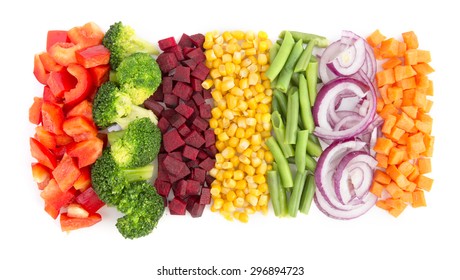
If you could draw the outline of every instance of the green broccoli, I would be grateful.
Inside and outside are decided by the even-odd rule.
[[[157,119],[155,115],[152,111],[136,105],[132,104],[130,97],[126,92],[120,90],[116,83],[109,81],[107,81],[100,87],[93,101],[93,117],[97,126],[101,128],[105,128],[115,123],[117,123],[122,128],[126,128],[130,122],[138,118],[148,117],[153,123],[157,124]]]
[[[140,53],[134,53],[123,59],[116,70],[116,80],[119,84],[122,91],[127,93],[130,97],[133,104],[137,106],[141,104],[156,91],[162,80],[162,75],[158,64],[152,56],[148,54],[138,52]]]
[[[152,44],[143,39],[138,37],[135,32],[134,29],[129,26],[121,24],[123,22],[116,22],[110,26],[104,36],[102,43],[111,53],[109,62],[112,69],[115,70],[124,58],[136,52],[143,52],[155,55],[159,53],[157,48]]]
[[[148,235],[156,227],[159,220],[162,216],[165,208],[163,199],[152,185],[145,181],[140,181],[138,182],[134,182],[124,189],[122,198],[116,208],[126,215],[117,220],[116,226],[121,234],[126,238],[132,239],[142,237]]]
[[[134,167],[143,166],[153,161],[158,155],[160,148],[162,137],[160,129],[154,124],[153,124],[149,118],[141,118],[131,122],[125,130],[117,131],[108,133],[108,137],[111,149],[112,156],[117,164],[122,167]]]
[[[154,168],[152,163],[147,165],[135,168],[122,168],[118,166],[113,157],[110,148],[108,147],[103,150],[102,155],[96,160],[91,169],[91,177],[93,189],[102,201],[109,205],[118,205],[123,195],[124,189],[128,186],[130,182],[146,180],[150,179],[153,175]]]

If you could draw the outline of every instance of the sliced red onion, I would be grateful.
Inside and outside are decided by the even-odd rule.
[[[327,67],[337,76],[350,76],[356,73],[362,68],[365,61],[366,57],[365,41],[361,38],[359,38],[350,46],[346,48],[331,61],[326,63]]]

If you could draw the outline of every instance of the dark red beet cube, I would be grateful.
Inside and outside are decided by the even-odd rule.
[[[181,37],[178,43],[178,45],[182,47],[183,48],[187,47],[189,48],[193,47],[193,43],[191,39],[188,35],[184,33]]]
[[[209,129],[204,131],[205,145],[205,147],[208,147],[215,144],[215,134],[213,130],[211,129]]]
[[[152,96],[148,98],[152,98],[155,101],[159,102],[163,102],[163,90],[162,86],[159,86]]]
[[[163,145],[167,153],[168,152],[169,153],[180,147],[184,146],[185,144],[177,130],[178,129],[173,129],[171,130],[170,130],[164,134],[163,135]],[[171,169],[172,172],[175,169]],[[169,156],[165,157],[168,158],[168,157]]]
[[[196,48],[186,53],[185,57],[192,59],[198,62],[204,62],[206,58],[201,48]]]
[[[192,78],[190,83],[193,91],[196,92],[200,92],[202,89],[202,84],[201,86],[202,81],[198,79],[194,78]]]
[[[105,203],[99,199],[99,198],[92,187],[89,187],[75,198],[76,202],[80,204],[84,209],[90,213],[96,213],[99,209],[105,205]]]
[[[169,94],[171,94],[173,89],[173,82],[172,77],[169,77],[167,76],[162,78],[162,90],[164,95]]]
[[[167,49],[177,45],[175,40],[174,37],[169,37],[158,41],[158,45],[161,50],[163,51],[167,50]]]
[[[178,105],[179,101],[179,99],[176,95],[170,94],[165,94],[164,97],[164,101],[165,105],[169,108],[174,108]]]
[[[180,64],[179,63],[174,53],[163,52],[158,56],[156,60],[160,68],[163,73],[167,73],[178,66]]]
[[[179,114],[174,114],[169,120],[169,121],[173,127],[178,128],[186,122],[186,118]]]
[[[161,116],[165,118],[169,121],[169,120],[172,116],[176,114],[175,110],[171,109],[166,109],[162,112]]]
[[[191,131],[189,127],[185,124],[182,125],[177,129],[179,133],[182,137],[186,137]]]
[[[186,193],[187,196],[195,195],[199,195],[201,191],[201,183],[197,181],[193,180],[187,180],[187,184]]]
[[[164,107],[158,102],[154,100],[152,99],[154,98],[149,97],[148,99],[144,101],[144,107],[154,112],[154,113],[157,117],[161,116],[161,114],[164,109]]]
[[[183,52],[184,54],[188,59],[187,55],[189,53],[192,51],[194,51],[196,48],[192,46],[193,47],[183,47]],[[199,60],[198,62],[200,62]]]
[[[193,35],[191,35],[190,38],[194,45],[198,48],[202,48],[205,40],[205,36],[203,34],[199,33]]]
[[[196,148],[200,148],[205,142],[205,140],[200,134],[200,133],[195,130],[193,130],[185,139],[188,145],[192,146]]]
[[[191,160],[195,160],[200,151],[197,149],[188,145],[185,145],[184,150],[183,148],[182,156],[186,158]]]
[[[201,217],[204,209],[205,207],[205,205],[199,203],[200,199],[198,196],[193,196],[188,198],[187,203],[186,209],[190,214],[193,218]]]
[[[202,118],[197,116],[197,118],[196,116],[193,122],[193,126],[194,125],[201,131],[205,131],[209,126],[209,125],[208,121],[207,121]]]
[[[199,108],[200,117],[204,119],[210,119],[212,117],[211,113],[211,109],[212,109],[211,105],[206,103],[204,103],[200,105]]]
[[[163,134],[166,133],[170,126],[170,124],[166,118],[162,117],[161,117],[158,121],[157,125],[160,130]]]
[[[174,53],[176,57],[179,62],[183,60],[184,60],[185,57],[184,57],[182,48],[179,44],[168,49],[167,51],[170,52]]]
[[[194,111],[194,109],[193,108],[189,106],[184,103],[180,104],[175,108],[175,111],[187,119],[191,117]]]
[[[212,169],[215,165],[215,160],[209,157],[205,159],[199,164],[199,167],[205,170],[206,171],[208,171]]]
[[[171,216],[172,215],[185,215],[186,211],[186,205],[187,205],[185,201],[178,197],[174,197],[169,203],[169,208]]]
[[[193,71],[192,70],[191,76],[196,78],[202,81],[204,81],[207,77],[210,71],[206,66],[204,63],[199,63]]]
[[[172,78],[174,81],[178,81],[186,83],[190,83],[190,68],[180,65],[176,67],[175,70],[174,74]]]
[[[215,145],[210,145],[212,146],[207,147],[206,152],[211,158],[215,158],[215,156],[218,152],[217,147],[216,149]]]
[[[170,182],[160,180],[157,178],[154,183],[154,185],[157,191],[157,193],[161,195],[162,196],[167,198],[170,192],[171,188],[171,183],[168,183]]]
[[[209,88],[208,90],[204,90],[202,91],[203,95],[203,98],[206,100],[211,99],[213,98],[211,92],[211,91]]]
[[[186,163],[188,167],[192,170],[197,167],[198,167],[199,163],[199,160],[197,159],[195,160],[188,161],[187,163]]]
[[[207,174],[205,178],[205,179],[206,184],[209,188],[213,182],[215,179],[215,178],[208,174]]]
[[[195,69],[198,64],[199,63],[192,59],[186,59],[188,60],[184,60],[180,62],[185,66],[189,67],[192,71]]]
[[[182,152],[180,151],[176,151],[169,153],[169,157],[170,156],[178,160],[182,161]]]
[[[186,198],[187,196],[187,188],[188,182],[185,180],[181,180],[177,182],[178,183],[174,185],[173,189],[174,195],[175,197]]]
[[[197,157],[199,160],[203,160],[207,158],[208,157],[210,156],[205,152],[206,151],[200,150],[197,156]]]
[[[205,205],[210,204],[211,200],[211,195],[210,191],[211,189],[207,187],[202,187],[200,197],[199,203],[203,205]]]
[[[193,99],[195,104],[197,105],[195,106],[199,106],[205,102],[205,101],[201,93],[199,92],[195,92],[192,96],[192,100]]]
[[[191,172],[191,174],[190,178],[193,180],[199,181],[202,184],[206,183],[205,182],[206,171],[200,168],[193,168]]]
[[[174,87],[172,93],[177,96],[183,100],[189,100],[191,97],[193,91],[191,87],[191,86],[186,83],[181,82],[177,82]]]
[[[190,174],[190,170],[186,164],[182,161],[168,155],[164,159],[163,163],[165,168],[169,175],[173,176],[169,176],[171,180],[172,183],[176,181],[185,177]]]

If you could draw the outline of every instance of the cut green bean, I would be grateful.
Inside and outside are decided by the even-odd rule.
[[[271,170],[267,172],[267,182],[269,190],[270,196],[270,200],[272,203],[273,209],[276,216],[281,216],[280,199],[279,192],[281,188],[279,181],[279,177],[276,170]]]
[[[307,171],[303,169],[304,170],[297,170],[295,177],[294,184],[294,186],[291,193],[288,204],[288,212],[291,217],[296,217],[299,207],[303,189],[304,187],[307,175]]]
[[[270,64],[272,64],[274,59],[276,56],[280,48],[280,44],[276,43],[274,44],[273,44],[269,51],[270,60]]]
[[[314,176],[310,173],[307,177],[304,188],[302,194],[299,207],[299,211],[304,214],[308,214],[310,209],[316,188]]]
[[[276,173],[277,175],[279,184],[277,185],[279,186],[278,193],[279,197],[280,213],[280,217],[283,217],[287,215],[287,193],[286,195],[287,190],[280,184],[280,177],[277,166],[276,162],[273,162],[272,164],[273,170],[277,171]]]
[[[316,99],[317,93],[318,71],[318,63],[316,59],[312,56],[307,68],[306,73],[306,77],[308,86],[308,90],[310,102],[310,105],[313,107],[314,104]]]
[[[299,86],[299,75],[301,74],[294,72],[291,77],[291,85],[293,85],[297,87]]]
[[[316,143],[309,139],[308,141],[307,148],[307,152],[310,156],[315,157],[319,157],[322,153],[322,149],[320,145]]]
[[[308,140],[308,134],[309,134],[308,130],[299,130],[297,133],[297,139],[295,147],[295,163],[298,171],[299,170],[304,170],[306,166],[306,152]]]
[[[308,92],[307,81],[303,74],[299,74],[299,93],[300,113],[300,117],[302,121],[303,127],[303,128],[307,130],[311,133],[314,130],[315,126],[312,114],[312,109],[310,105],[309,95]]]
[[[271,108],[271,112],[277,111],[279,112],[281,110],[277,99],[275,98],[272,99]]]
[[[281,110],[279,111],[281,114],[284,120],[285,120],[287,111],[287,98],[285,94],[276,89],[273,90],[273,95],[277,101],[279,106]]]
[[[266,144],[270,150],[276,163],[277,163],[277,167],[280,175],[281,183],[284,188],[291,188],[293,187],[293,183],[292,174],[287,160],[284,156],[282,151],[277,142],[275,138],[271,136],[266,140]]]
[[[281,92],[286,93],[288,89],[291,79],[292,75],[294,72],[294,66],[295,68],[297,62],[303,51],[303,44],[301,40],[297,41],[292,49],[290,54],[283,68],[279,74],[278,77],[277,81],[276,88],[280,90]]]
[[[316,44],[316,40],[313,40],[309,42],[307,46],[303,51],[296,64],[294,68],[294,72],[304,72],[306,71],[311,58],[313,49]]]
[[[285,127],[281,116],[279,112],[280,111],[273,111],[271,116],[271,120],[273,129],[275,136],[276,139],[282,151],[285,158],[291,157],[294,156],[294,149],[292,145],[288,144],[285,143]]]
[[[299,115],[299,104],[298,89],[294,87],[291,87],[288,92],[288,102],[287,107],[286,124],[286,128],[285,143],[290,144],[295,144],[297,135]]]
[[[327,38],[323,36],[303,32],[293,31],[282,31],[279,36],[279,38],[283,39],[284,38],[286,33],[289,32],[294,39],[296,41],[301,39],[304,43],[308,43],[312,40],[317,40],[317,43],[318,47],[324,48],[328,46],[329,42]]]
[[[265,73],[266,77],[271,81],[273,81],[278,75],[284,66],[295,43],[294,39],[293,39],[291,34],[288,31],[285,36],[281,46],[274,59],[273,62]]]
[[[320,145],[320,142],[317,136],[312,133],[309,135],[309,140],[319,145]]]
[[[305,157],[305,169],[311,171],[311,172],[315,172],[317,164],[316,160],[312,157],[310,155],[306,154]],[[293,164],[295,164],[295,158],[291,157],[289,158],[288,159],[288,163]]]

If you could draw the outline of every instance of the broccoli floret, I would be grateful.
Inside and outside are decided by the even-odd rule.
[[[133,104],[128,94],[120,90],[116,83],[111,81],[107,81],[99,88],[93,103],[93,117],[97,126],[101,128],[105,128],[115,123],[119,124],[121,128],[126,128],[130,122],[138,118],[148,117],[153,123],[157,124],[157,119],[152,111]]]
[[[142,104],[145,100],[153,94],[160,84],[162,79],[161,71],[157,62],[152,56],[146,53],[134,53],[123,59],[116,70],[116,80],[120,85],[121,90],[129,95],[133,104],[138,105]]]
[[[139,181],[144,181],[150,179],[153,175],[154,168],[152,163],[147,165],[135,168],[120,168],[115,161],[112,155],[109,146],[103,150],[102,155],[96,160],[91,169],[91,177],[93,189],[102,201],[109,205],[118,205],[123,195],[123,190],[128,186],[130,182]]]
[[[137,36],[133,28],[129,26],[121,24],[123,22],[117,22],[111,25],[105,34],[102,43],[111,53],[109,61],[111,68],[115,70],[124,58],[136,52],[144,52],[150,54],[158,54],[158,50],[154,45],[147,41]]]
[[[160,148],[162,137],[160,129],[154,124],[153,124],[149,118],[143,118],[132,121],[128,126],[127,129],[121,131],[111,132],[108,134],[109,142],[111,145],[111,152],[114,159],[117,164],[122,167],[134,167],[143,166],[153,161],[157,156]]]
[[[118,219],[116,225],[120,233],[126,238],[132,239],[142,237],[148,235],[156,227],[159,220],[162,216],[164,212],[164,205],[163,198],[157,193],[155,188],[145,181],[131,183],[128,187],[124,189],[122,198],[117,206],[118,210],[125,214],[125,216]]]

